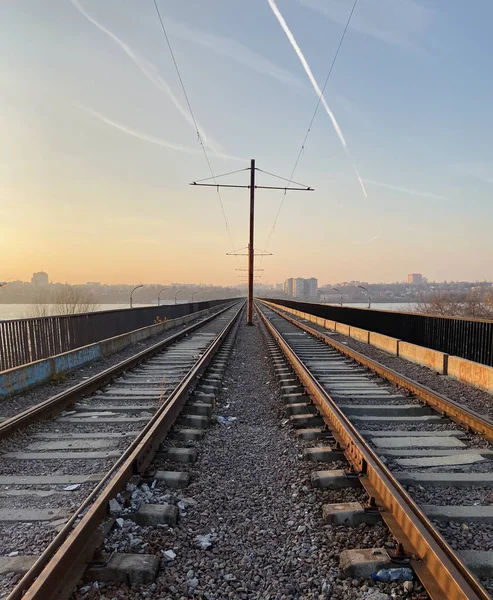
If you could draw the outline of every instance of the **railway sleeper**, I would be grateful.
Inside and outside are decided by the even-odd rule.
[[[399,395],[386,392],[374,392],[370,383],[359,383],[355,375],[370,375],[367,379],[382,387],[386,384],[366,369],[342,366],[348,362],[340,359],[341,365],[330,376],[322,353],[312,352],[308,343],[296,343],[296,350],[320,383],[328,388],[339,407],[353,421],[370,421],[384,424],[415,422],[446,423],[446,419],[424,403],[403,404]],[[464,448],[464,432],[443,430],[435,432],[437,435],[404,430],[400,431],[383,430],[360,431],[367,437],[375,436],[375,445],[380,438],[380,455],[417,457],[408,459],[424,466],[441,460],[446,464],[447,456],[461,451],[465,454],[475,453],[490,461],[492,450]],[[340,571],[347,577],[366,578],[379,570],[402,565],[403,556],[395,563],[396,557],[384,548],[343,550],[340,556]],[[465,473],[449,472],[435,473],[398,471],[396,475],[401,483],[409,485],[470,488],[476,486],[493,489],[493,473]],[[359,502],[323,504],[322,517],[325,523],[352,526],[362,523],[375,524],[381,521],[381,513],[372,501],[366,506]],[[424,505],[422,509],[429,518],[439,522],[477,523],[493,523],[493,508],[489,506],[446,506]],[[287,398],[284,394],[285,410],[291,414],[290,421],[295,427],[305,422],[306,427],[297,429],[297,436],[308,441],[318,441],[324,434],[324,427],[309,426],[309,421],[316,417],[315,405],[301,401],[306,391]],[[332,490],[362,487],[358,474],[344,469],[314,470],[311,475],[312,484],[316,487]],[[478,550],[458,550],[457,555],[476,576],[487,579],[493,578],[493,552]],[[345,461],[344,451],[323,446],[304,448],[303,455],[306,460],[317,462]],[[274,364],[280,381],[289,380],[288,390],[299,382],[291,370],[287,361],[276,358]],[[363,403],[365,399],[373,397],[387,403]],[[402,450],[386,449],[385,445],[406,448]],[[388,439],[397,441],[391,444],[385,440],[388,433]],[[435,450],[428,448],[430,444],[441,449]],[[281,383],[281,390],[287,387]],[[388,403],[397,400],[397,404]],[[359,402],[351,403],[356,398]]]

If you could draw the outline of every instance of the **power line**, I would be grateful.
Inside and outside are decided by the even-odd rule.
[[[247,168],[237,170],[212,177],[199,180],[197,180],[193,183],[201,183],[207,181],[211,179],[219,179],[219,178],[227,176],[241,172],[249,170],[248,166]]]
[[[219,187],[234,187],[238,188],[249,189],[250,202],[249,231],[248,257],[248,291],[247,314],[247,325],[253,325],[253,308],[254,294],[253,289],[254,285],[254,257],[257,255],[266,255],[271,253],[265,252],[256,252],[254,245],[255,213],[255,193],[257,189],[283,189],[286,191],[313,191],[311,187],[283,188],[268,186],[256,185],[256,172],[261,170],[256,168],[255,163],[255,159],[251,159],[250,164],[250,181],[248,185],[230,184],[215,184]],[[189,185],[198,186],[209,186],[214,184],[200,183],[194,181]],[[240,255],[235,251],[235,256]],[[274,177],[278,176],[270,173]]]
[[[289,182],[289,183],[293,183],[304,188],[306,188],[309,187],[304,184],[297,182],[293,181],[292,179],[288,179],[274,174],[258,168],[255,169],[260,172],[261,172],[273,177]]]
[[[357,4],[359,0],[354,0],[354,2],[340,40],[334,56],[327,76],[324,85],[320,94],[314,111],[310,121],[292,171],[288,181],[292,181],[305,147],[309,135],[321,102],[323,96],[337,59],[354,12]],[[265,247],[267,248],[274,232],[281,210],[283,206],[286,194],[284,193],[275,218],[274,223],[267,239]]]
[[[207,152],[201,136],[199,128],[193,112],[189,98],[173,51],[157,2],[157,0],[153,0],[154,5],[172,58],[186,101],[197,135],[197,139],[200,144],[211,175],[211,179],[217,184]],[[216,189],[220,206],[224,221],[230,241],[232,249],[234,250],[234,244],[230,228],[227,219],[222,199],[219,188]]]

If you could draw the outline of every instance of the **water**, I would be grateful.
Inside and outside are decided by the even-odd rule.
[[[371,309],[374,310],[390,311],[395,312],[415,312],[418,305],[418,303],[407,302],[397,303],[378,303],[376,302],[371,304]],[[367,308],[368,304],[367,302],[362,302],[358,303],[351,303],[343,304],[343,306],[359,308]]]
[[[20,319],[30,317],[33,305],[29,304],[0,304],[0,320]],[[130,305],[121,303],[123,304],[99,304],[96,310],[100,311],[118,309],[128,309]],[[133,303],[134,308],[149,306],[156,306],[156,304],[153,305],[149,304],[141,304]],[[162,300],[160,304],[174,304],[174,301],[168,301]],[[51,310],[51,314],[55,314],[55,312]]]
[[[27,304],[0,304],[0,320],[19,319],[26,318],[31,316],[30,311],[33,305]],[[387,311],[408,312],[413,312],[418,304],[414,303],[372,303],[371,309]],[[129,304],[100,304],[96,310],[100,311],[118,309],[129,309]],[[367,308],[367,302],[360,303],[350,303],[344,304],[344,306],[362,308]],[[134,307],[156,306],[148,304],[138,304],[134,303]],[[162,300],[162,304],[174,304],[173,300],[167,301]]]

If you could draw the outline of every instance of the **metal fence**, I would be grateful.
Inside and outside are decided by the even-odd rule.
[[[324,318],[393,337],[414,344],[426,347],[493,367],[493,321],[425,315],[401,312],[395,312],[324,305],[320,304],[279,299],[265,299],[270,301]]]
[[[173,319],[232,301],[234,299],[221,299],[185,304],[167,305],[129,309],[123,309],[68,315],[0,321],[0,371],[43,359],[134,330],[154,324],[159,319]]]

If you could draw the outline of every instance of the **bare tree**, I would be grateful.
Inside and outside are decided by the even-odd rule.
[[[47,289],[39,290],[34,297],[27,316],[32,317],[41,317],[53,315],[64,315],[77,314],[87,312],[92,312],[98,309],[99,305],[95,303],[91,291],[83,286],[73,286],[67,284],[58,287],[52,292]]]
[[[89,289],[83,286],[73,286],[66,284],[56,290],[53,300],[53,306],[54,314],[61,315],[65,315],[92,312],[98,309],[99,305],[94,302],[93,296]]]
[[[43,288],[36,291],[34,295],[32,303],[29,308],[26,316],[34,318],[40,317],[44,317],[53,314],[51,310],[51,292],[47,289]]]
[[[482,319],[493,319],[493,290],[488,289],[484,290],[476,289],[463,294],[455,294],[451,292],[436,292],[428,295],[420,299],[414,311],[424,314],[443,316],[451,316]]]

